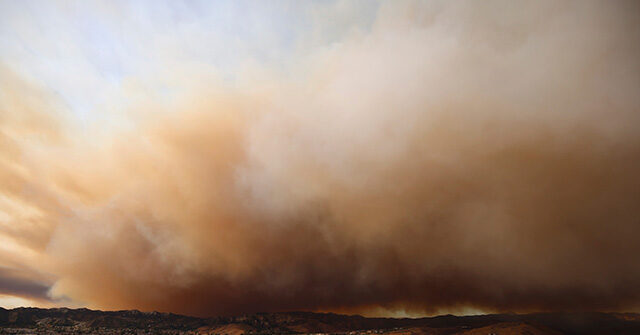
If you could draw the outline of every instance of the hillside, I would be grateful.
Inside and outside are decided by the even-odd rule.
[[[131,311],[100,311],[85,309],[56,308],[52,309],[28,308],[18,308],[9,310],[0,308],[0,334],[195,334],[225,334],[230,335],[253,334],[389,334],[397,335],[426,334],[442,335],[457,334],[478,335],[482,334],[513,335],[518,334],[541,335],[574,334],[640,334],[640,315],[629,313],[547,313],[525,314],[501,314],[470,316],[458,316],[448,315],[433,317],[412,319],[382,318],[367,318],[362,316],[304,312],[263,313],[229,317],[200,318],[167,313]]]

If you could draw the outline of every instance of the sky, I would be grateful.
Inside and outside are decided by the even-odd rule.
[[[640,5],[630,1],[0,1],[0,305],[153,310],[203,316],[298,310],[401,316],[565,310],[639,311],[640,303],[640,125]]]

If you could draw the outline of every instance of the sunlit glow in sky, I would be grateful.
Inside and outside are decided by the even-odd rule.
[[[242,68],[259,65],[284,70],[289,62],[314,48],[325,47],[351,31],[368,31],[379,3],[374,1],[324,2],[270,1],[154,1],[1,1],[0,8],[2,13],[0,46],[2,61],[53,89],[76,119],[83,123],[99,122],[102,126],[116,124],[123,121],[118,114],[120,105],[105,107],[113,104],[112,98],[122,99],[123,85],[132,78],[149,78],[158,73],[171,72],[172,66],[202,68],[209,68],[225,80],[233,82]],[[171,89],[171,83],[145,82],[153,90]]]

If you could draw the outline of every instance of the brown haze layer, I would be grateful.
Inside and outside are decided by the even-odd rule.
[[[135,128],[92,141],[72,139],[54,95],[5,68],[0,83],[0,181],[4,214],[0,235],[13,244],[0,250],[2,264],[0,290],[35,299],[65,299],[98,308],[132,308],[207,315],[286,310],[364,310],[375,308],[424,312],[470,307],[487,310],[636,309],[640,306],[640,8],[635,2],[505,2],[388,3],[382,6],[370,33],[349,35],[328,48],[314,51],[281,74],[266,69],[231,88],[209,77],[181,77],[190,90],[169,102],[132,92],[131,113],[136,115]],[[43,293],[42,283],[52,286],[48,296]],[[183,69],[173,68],[166,71],[174,76]]]

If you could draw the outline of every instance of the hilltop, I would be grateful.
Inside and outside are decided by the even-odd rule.
[[[532,335],[579,334],[640,334],[640,314],[628,313],[546,313],[524,314],[499,314],[468,316],[447,315],[422,318],[369,318],[356,315],[345,315],[329,313],[296,312],[264,313],[227,317],[200,318],[169,313],[151,312],[142,312],[134,310],[116,311],[101,311],[85,309],[54,308],[50,309],[32,308],[21,308],[9,309],[0,308],[0,334],[7,334],[194,334],[226,334],[230,335],[253,334],[389,334],[397,335],[426,334],[442,335],[457,334],[477,335],[482,334],[528,334]]]

